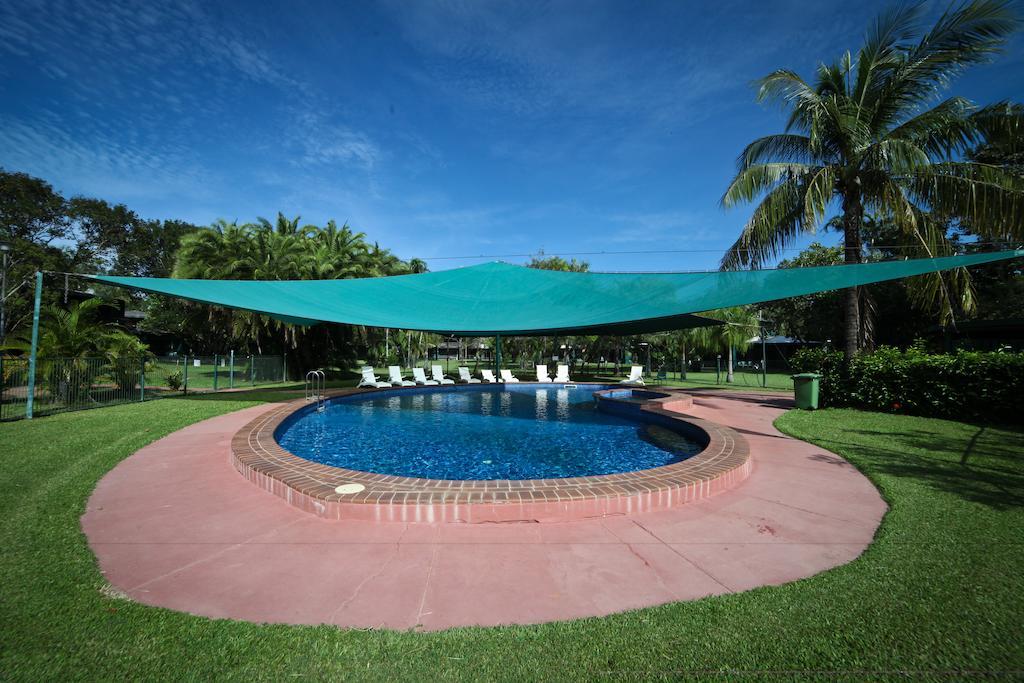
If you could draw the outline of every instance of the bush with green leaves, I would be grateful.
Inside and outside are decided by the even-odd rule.
[[[180,371],[175,371],[168,374],[166,378],[166,382],[168,386],[172,391],[176,391],[180,390],[183,384],[183,373]]]
[[[132,391],[142,379],[142,373],[151,368],[151,362],[153,355],[149,350],[147,345],[135,336],[126,332],[118,330],[106,335],[101,342],[106,362],[106,370],[120,391]]]
[[[960,351],[948,354],[929,354],[918,344],[904,351],[888,347],[856,356],[846,365],[841,352],[825,349],[807,349],[797,352],[791,360],[795,372],[816,372],[821,374],[821,402],[823,406],[843,406],[927,416],[1000,422],[1019,421],[1024,411],[1024,354]]]

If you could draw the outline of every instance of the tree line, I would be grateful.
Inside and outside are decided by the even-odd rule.
[[[8,248],[5,338],[0,341],[9,351],[22,348],[31,319],[34,271],[41,270],[59,273],[101,273],[126,276],[219,279],[327,279],[381,276],[425,272],[426,264],[420,259],[404,260],[350,227],[331,220],[319,227],[279,213],[274,222],[260,217],[250,224],[219,220],[207,228],[182,221],[143,219],[125,205],[82,196],[65,198],[43,179],[0,169],[0,239]],[[296,367],[330,364],[345,365],[359,357],[383,356],[384,331],[343,325],[295,326],[253,313],[216,308],[163,297],[135,294],[111,287],[91,286],[97,296],[125,307],[142,309],[145,314],[135,331],[162,351],[209,354],[233,351],[290,356]],[[49,281],[43,292],[43,325],[55,328],[43,341],[51,355],[104,353],[111,338],[123,347],[124,337],[94,332],[103,322],[100,308],[92,304],[73,317],[61,314],[82,298],[73,279],[65,289],[59,279]]]

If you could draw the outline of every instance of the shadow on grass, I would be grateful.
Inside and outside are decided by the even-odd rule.
[[[955,446],[948,434],[917,429],[896,433],[859,429],[848,430],[848,434],[866,437],[875,445],[880,437],[888,439],[889,447],[835,440],[815,441],[824,447],[854,456],[865,469],[877,474],[915,480],[939,491],[1000,510],[1006,510],[1024,506],[1024,472],[1021,455],[1024,450],[1024,433],[978,426],[963,446]],[[958,445],[964,441],[954,440]]]

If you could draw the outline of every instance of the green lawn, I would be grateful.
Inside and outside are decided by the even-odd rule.
[[[780,587],[647,609],[610,617],[531,627],[455,630],[431,634],[339,630],[328,627],[264,626],[206,619],[138,605],[113,596],[106,588],[78,525],[84,504],[96,481],[118,462],[148,442],[190,423],[280,396],[281,392],[267,390],[134,404],[0,425],[0,548],[0,678],[6,680],[213,679],[490,679],[513,680],[676,677],[753,678],[749,672],[816,672],[820,680],[846,680],[963,677],[982,670],[1019,678],[1024,670],[1024,533],[1024,433],[937,420],[839,410],[785,414],[777,423],[782,430],[843,454],[875,481],[892,507],[872,547],[858,560],[815,577]]]

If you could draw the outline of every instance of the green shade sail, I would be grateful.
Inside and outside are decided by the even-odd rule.
[[[540,270],[498,262],[430,273],[363,279],[284,281],[196,280],[103,276],[88,276],[92,281],[216,305],[266,314],[282,321],[299,324],[327,322],[424,331],[467,336],[581,334],[636,334],[707,325],[713,322],[692,314],[720,308],[758,303],[1024,256],[1024,250],[862,264],[769,270],[686,273],[585,273]]]

